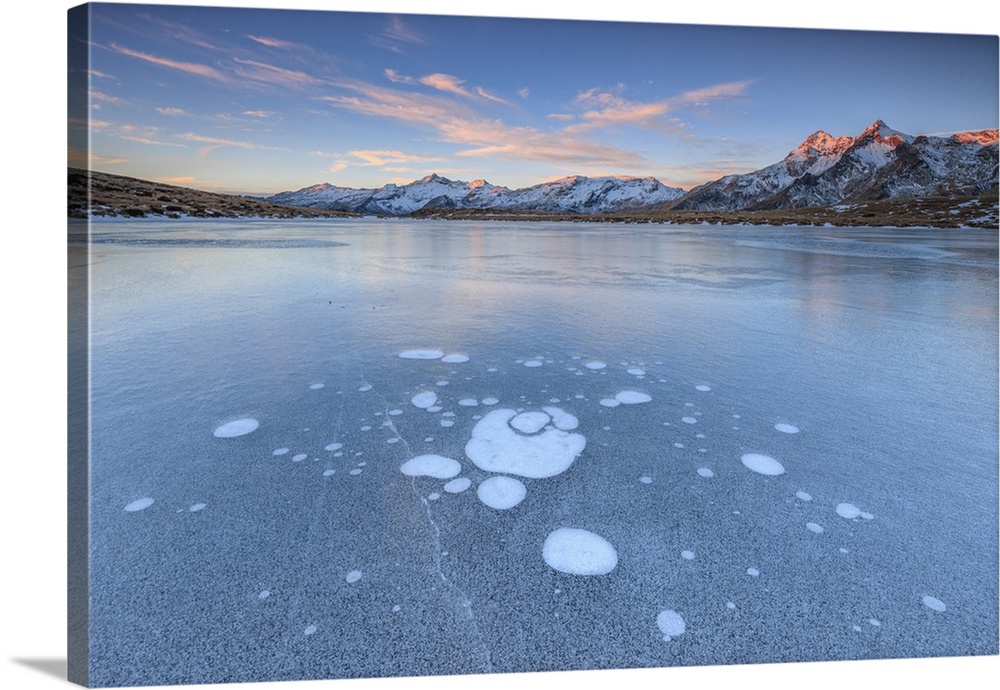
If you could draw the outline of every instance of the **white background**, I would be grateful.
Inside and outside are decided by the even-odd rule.
[[[22,690],[65,687],[59,662],[66,660],[65,610],[66,314],[65,229],[66,149],[65,80],[66,10],[77,3],[54,0],[8,3],[0,48],[3,52],[2,113],[6,142],[2,165],[3,234],[2,257],[2,410],[3,454],[0,477],[3,492],[2,555],[0,687]],[[953,0],[936,6],[912,2],[745,2],[709,0],[651,10],[648,0],[589,1],[509,0],[501,5],[426,0],[422,3],[374,0],[297,0],[290,2],[187,1],[157,3],[447,14],[473,13],[487,15],[715,24],[999,34],[999,13],[992,1]],[[888,686],[916,689],[951,686],[988,687],[1000,677],[1000,657],[661,669],[649,671],[587,672],[411,679],[246,684],[198,687],[295,690],[324,687],[341,689],[460,688],[472,683],[487,690],[515,683],[527,690],[536,690],[553,683],[642,684],[713,687],[724,684],[747,688],[804,686],[813,689]]]

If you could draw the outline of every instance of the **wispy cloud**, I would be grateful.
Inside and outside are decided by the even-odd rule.
[[[412,77],[401,75],[392,69],[385,69],[384,72],[386,76],[391,82],[395,83],[414,84],[418,81]]]
[[[176,135],[178,139],[189,142],[206,144],[199,151],[199,156],[204,157],[213,151],[223,147],[232,147],[250,150],[279,150],[275,147],[262,145],[247,141],[239,141],[226,139],[222,138],[199,135],[191,132]]]
[[[433,162],[443,160],[439,157],[426,156],[417,154],[409,154],[401,151],[387,150],[352,150],[347,154],[363,161],[363,165],[375,166],[398,165],[402,163],[414,163]]]
[[[90,97],[92,101],[98,101],[115,104],[120,104],[125,102],[122,99],[99,91],[90,91]]]
[[[307,48],[301,44],[289,41],[282,40],[269,37],[247,35],[247,38],[260,44],[270,47],[291,50],[295,50]]]
[[[471,99],[476,98],[474,94],[465,89],[462,85],[464,81],[455,76],[442,73],[433,73],[420,78],[418,82],[444,92],[451,93],[462,97]]]
[[[301,71],[291,70],[261,62],[247,59],[235,58],[234,60],[239,66],[235,72],[242,78],[265,84],[287,87],[299,87],[314,86],[322,84],[323,80]]]
[[[378,47],[397,53],[403,53],[406,45],[418,45],[426,43],[424,37],[417,32],[400,17],[396,15],[389,17],[387,25],[380,33],[368,37],[370,43]]]
[[[173,116],[180,116],[189,114],[183,109],[176,107],[156,107],[155,110],[158,113],[162,115]]]
[[[112,43],[108,47],[115,52],[154,64],[188,73],[222,83],[226,83],[230,80],[218,70],[210,66],[196,63],[178,61],[149,54],[131,49],[116,43]]]
[[[246,110],[242,112],[243,115],[249,117],[257,119],[267,119],[272,117],[276,114],[272,111],[260,109],[256,110]]]

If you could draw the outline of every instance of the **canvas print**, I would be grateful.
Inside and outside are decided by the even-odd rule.
[[[90,3],[68,12],[69,564],[69,679],[93,687],[438,676],[994,655],[998,654],[998,36],[248,8]]]

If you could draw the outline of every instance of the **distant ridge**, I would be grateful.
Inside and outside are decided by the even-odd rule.
[[[725,211],[787,209],[896,199],[996,195],[998,187],[998,129],[958,133],[948,136],[915,136],[896,131],[878,119],[857,136],[833,136],[821,130],[810,135],[782,161],[750,173],[727,176],[684,193],[683,189],[665,186],[653,177],[595,177],[571,176],[514,191],[479,179],[471,183],[455,181],[433,174],[405,185],[388,184],[378,189],[352,189],[324,183],[267,197],[271,203],[387,215],[405,215],[436,209],[479,209],[586,214],[601,214],[664,209]]]

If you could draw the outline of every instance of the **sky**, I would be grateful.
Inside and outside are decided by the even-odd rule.
[[[997,36],[668,24],[650,21],[609,21],[242,8],[95,4],[92,8],[89,85],[91,168],[214,191],[267,194],[324,182],[347,187],[378,187],[390,182],[403,184],[431,173],[519,188],[575,174],[651,176],[685,190],[728,174],[748,172],[778,161],[817,129],[836,136],[856,135],[879,117],[894,129],[916,135],[998,127]],[[71,166],[87,162],[81,137],[70,152]]]

